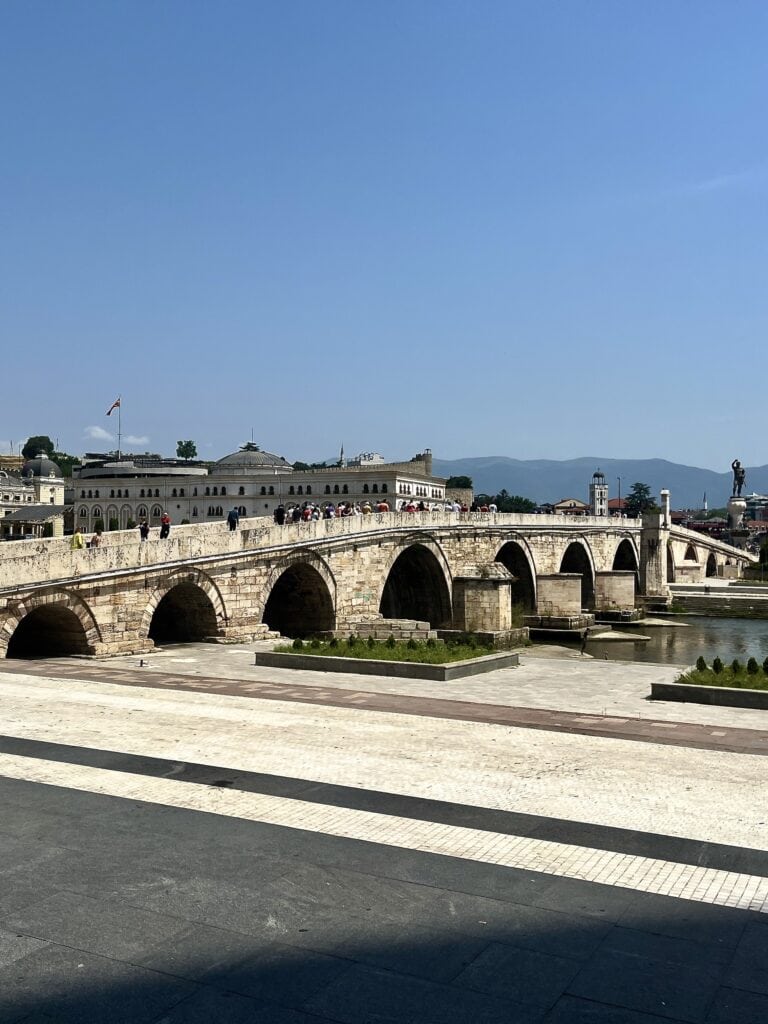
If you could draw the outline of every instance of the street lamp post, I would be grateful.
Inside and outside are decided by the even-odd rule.
[[[618,508],[619,516],[622,517],[621,493],[621,483],[622,479],[621,476],[617,476],[618,486]]]

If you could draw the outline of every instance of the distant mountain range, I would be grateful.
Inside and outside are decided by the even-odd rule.
[[[648,484],[656,497],[662,488],[670,489],[672,508],[701,508],[705,492],[709,508],[724,507],[732,492],[732,474],[730,470],[723,473],[675,463],[660,459],[638,460],[624,460],[590,457],[562,461],[546,460],[519,460],[501,456],[489,456],[454,460],[434,460],[433,471],[438,476],[466,475],[472,478],[475,492],[495,494],[505,488],[509,493],[531,498],[539,503],[552,502],[568,497],[575,497],[587,502],[592,474],[598,468],[605,474],[611,499],[618,496],[618,477],[621,477],[621,495],[626,496],[636,481]],[[768,494],[768,466],[747,468],[744,495],[754,492]]]

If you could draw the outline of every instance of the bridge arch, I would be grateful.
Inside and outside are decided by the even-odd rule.
[[[335,629],[336,584],[332,573],[323,559],[311,552],[303,552],[295,557],[282,560],[271,574],[266,590],[267,595],[261,620],[271,628],[287,637],[302,638]]]
[[[706,577],[715,577],[717,574],[717,560],[714,552],[710,552],[707,559],[705,573]]]
[[[505,542],[495,555],[494,561],[501,563],[509,570],[515,579],[512,584],[512,604],[521,606],[527,611],[534,611],[536,607],[536,571],[534,561],[527,543],[521,537]]]
[[[566,548],[561,560],[559,572],[564,573],[572,573],[581,575],[581,604],[583,609],[593,609],[595,604],[595,575],[593,554],[587,542],[582,540],[573,540]]]
[[[684,561],[689,561],[698,562],[698,554],[693,544],[689,543],[686,548],[684,556]]]
[[[634,585],[636,595],[639,589],[639,561],[636,548],[633,542],[630,538],[626,537],[621,540],[616,549],[613,560],[612,567],[612,571],[630,571],[634,573]]]
[[[87,604],[77,595],[64,591],[55,590],[32,595],[17,605],[6,619],[0,631],[0,655],[9,658],[41,658],[94,653],[101,641],[101,635],[94,616]]]
[[[156,644],[193,642],[202,640],[210,636],[219,635],[228,618],[221,593],[211,578],[201,571],[182,571],[164,579],[152,594],[143,615],[139,636],[152,640]]]
[[[429,622],[432,627],[448,626],[452,623],[451,600],[452,578],[447,559],[441,546],[433,538],[420,536],[416,538],[410,538],[393,552],[384,571],[379,606],[380,613],[386,618],[412,619]]]

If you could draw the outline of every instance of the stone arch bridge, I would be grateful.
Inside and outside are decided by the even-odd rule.
[[[659,514],[640,521],[606,518],[435,512],[381,514],[279,526],[266,519],[244,520],[234,533],[222,523],[175,527],[169,538],[140,541],[137,531],[110,533],[96,549],[71,550],[69,538],[0,545],[0,657],[148,652],[157,643],[208,638],[247,640],[273,630],[290,637],[335,629],[347,630],[379,618],[428,621],[432,628],[503,631],[511,626],[513,605],[539,620],[575,622],[584,611],[623,613],[634,607],[638,596],[666,597],[668,582],[739,573],[754,558],[739,549],[669,525]]]

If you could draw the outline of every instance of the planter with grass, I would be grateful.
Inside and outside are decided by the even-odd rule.
[[[749,658],[745,666],[738,658],[727,665],[718,657],[714,658],[710,667],[701,656],[693,668],[685,672],[673,683],[652,683],[651,699],[668,700],[725,706],[768,709],[768,658],[760,665],[755,658]]]
[[[479,644],[471,637],[460,643],[445,643],[436,639],[399,641],[392,637],[385,641],[377,640],[372,637],[365,642],[356,636],[344,640],[335,638],[329,641],[313,640],[295,640],[290,644],[281,645],[269,652],[256,652],[255,665],[319,671],[342,672],[445,681],[517,665],[520,659],[516,652]]]

